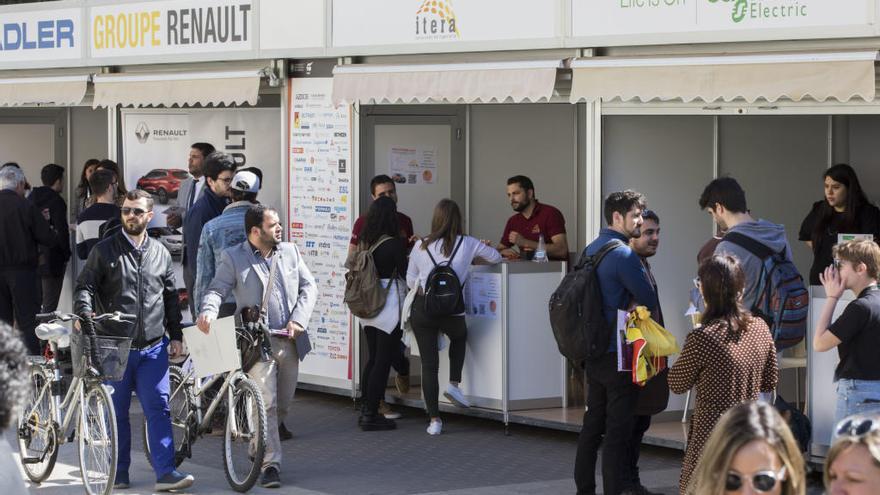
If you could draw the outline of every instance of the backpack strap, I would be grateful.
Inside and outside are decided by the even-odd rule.
[[[598,266],[599,262],[611,251],[619,247],[624,245],[624,243],[617,239],[615,239],[602,246],[598,252],[591,256],[587,256],[585,250],[574,269],[577,270],[582,268],[591,257],[593,260],[594,266]]]
[[[449,267],[452,261],[456,254],[459,248],[463,241],[463,235],[459,240],[454,249],[449,259],[445,262]],[[432,255],[430,251],[430,247],[426,245],[425,249],[430,259],[435,267],[439,266],[435,259]]]
[[[393,239],[392,237],[387,235],[384,235],[380,237],[380,238],[374,245],[369,248],[369,251],[371,255],[380,245],[381,245],[388,240]]]
[[[745,249],[758,258],[764,260],[776,253],[770,248],[764,244],[744,234],[737,232],[728,232],[721,240],[731,242]],[[783,247],[783,252],[777,253],[781,255],[784,254],[785,249]]]

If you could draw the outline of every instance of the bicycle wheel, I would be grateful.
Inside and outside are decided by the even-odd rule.
[[[191,443],[195,438],[196,427],[193,409],[194,400],[191,389],[187,386],[181,386],[184,379],[184,374],[181,368],[177,366],[169,366],[169,375],[170,391],[169,404],[173,438],[175,448],[174,463],[177,468],[190,455]],[[152,468],[153,464],[149,443],[149,436],[146,417],[143,426],[143,441],[145,457]]]
[[[98,382],[86,385],[82,404],[80,404],[80,417],[78,425],[78,445],[81,474],[86,492],[91,495],[108,495],[112,492],[116,474],[118,450],[118,441],[114,407],[108,390]]]
[[[228,412],[224,437],[223,460],[227,481],[233,489],[239,492],[246,492],[255,484],[260,474],[265,451],[267,422],[265,408],[262,396],[255,383],[247,378],[241,378],[234,383],[231,401],[227,399]]]
[[[40,483],[49,477],[55,465],[58,453],[57,433],[52,416],[52,402],[51,386],[46,386],[50,381],[46,374],[40,366],[32,366],[30,370],[30,390],[29,395],[19,416],[18,442],[23,467],[26,475],[33,483]]]

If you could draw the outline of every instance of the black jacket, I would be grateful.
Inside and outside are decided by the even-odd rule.
[[[67,262],[71,256],[69,227],[67,217],[67,205],[63,198],[55,191],[49,187],[44,186],[34,188],[28,199],[37,207],[38,211],[49,209],[49,224],[55,230],[56,242],[52,247],[40,247],[40,274],[56,277],[64,275]]]
[[[135,323],[104,322],[102,329],[97,329],[100,334],[133,338],[133,348],[142,348],[159,340],[167,332],[172,340],[182,340],[181,316],[171,257],[166,248],[159,242],[148,237],[142,251],[137,251],[121,231],[95,245],[77,282],[74,306],[76,314],[106,313],[116,311],[138,315]]]
[[[38,244],[49,246],[53,245],[57,238],[49,224],[43,217],[40,211],[29,201],[11,190],[0,190],[0,241],[0,269],[17,268],[36,268],[38,263]]]

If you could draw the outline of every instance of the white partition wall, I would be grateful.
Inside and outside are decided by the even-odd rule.
[[[713,178],[713,142],[714,118],[698,116],[605,116],[603,120],[602,196],[617,190],[634,189],[647,195],[648,207],[656,211],[660,217],[661,237],[658,254],[650,260],[658,286],[666,327],[683,343],[685,336],[691,327],[684,315],[688,302],[688,293],[697,269],[696,255],[700,247],[712,236],[712,219],[700,210],[697,202],[702,189]],[[683,398],[671,396],[669,410],[682,409]]]

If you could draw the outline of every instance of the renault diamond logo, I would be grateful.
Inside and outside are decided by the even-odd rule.
[[[135,134],[140,144],[145,144],[149,137],[150,133],[150,129],[145,122],[142,121],[138,123],[135,132]]]

